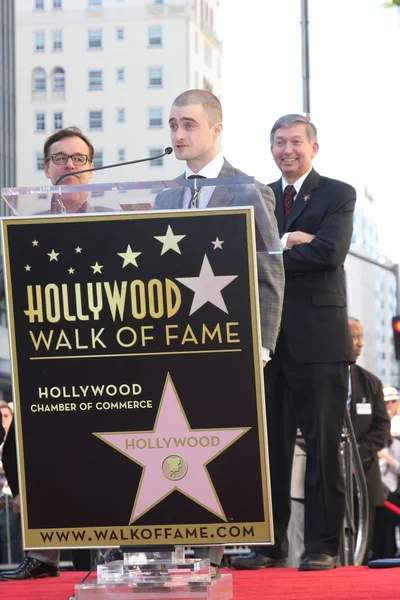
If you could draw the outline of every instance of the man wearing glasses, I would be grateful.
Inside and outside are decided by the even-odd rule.
[[[94,149],[92,144],[78,128],[74,127],[69,127],[55,133],[47,139],[44,145],[44,171],[46,176],[51,182],[54,185],[62,175],[72,174],[63,178],[61,185],[84,185],[89,183],[92,177],[93,172],[71,174],[74,172],[94,168],[93,160],[94,154]],[[62,199],[62,204],[56,197],[52,200],[51,213],[60,212],[65,208],[66,212],[70,213],[81,212],[88,212],[89,208],[87,205],[87,193],[76,192],[72,194],[63,194]]]
[[[77,127],[69,127],[55,133],[47,139],[44,145],[44,173],[54,186],[59,177],[67,173],[71,174],[62,180],[62,185],[84,185],[90,183],[93,173],[72,174],[73,172],[93,168],[94,147],[91,143]],[[41,549],[28,552],[25,558],[16,570],[0,573],[0,581],[21,580],[59,576],[59,550]],[[12,422],[3,450],[3,464],[7,479],[13,494],[13,509],[19,513],[20,502],[18,480],[14,422]],[[93,210],[103,210],[96,207],[91,209],[87,202],[87,193],[76,192],[69,194],[63,194],[61,201],[57,195],[53,196],[50,212],[56,213],[65,211],[69,213],[86,212]],[[4,281],[1,264],[0,271],[0,297],[4,295]],[[3,431],[0,422],[0,442]]]

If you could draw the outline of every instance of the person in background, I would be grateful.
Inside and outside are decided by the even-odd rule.
[[[348,391],[348,364],[354,361],[354,352],[347,319],[344,263],[351,241],[356,193],[353,187],[343,182],[319,175],[313,168],[312,162],[319,150],[316,127],[306,116],[293,114],[283,116],[273,125],[270,136],[272,156],[282,175],[280,179],[270,184],[276,198],[275,213],[280,231],[285,273],[285,289],[281,327],[275,351],[264,372],[275,545],[257,546],[248,557],[239,558],[231,565],[238,569],[260,569],[284,565],[288,556],[287,532],[291,509],[290,492],[292,466],[297,427],[301,429],[307,448],[307,459],[305,481],[305,520],[304,537],[305,551],[299,566],[300,571],[329,570],[336,567],[345,506],[344,485],[339,452],[342,428]]]
[[[379,460],[379,464],[382,482],[385,494],[386,500],[395,506],[400,507],[400,499],[398,494],[400,467],[400,438],[396,436],[392,436],[387,445],[377,453]],[[395,529],[397,521],[396,514],[385,506],[377,507],[376,514],[375,529],[373,541],[373,559],[388,558],[393,558],[397,551],[395,535]],[[397,416],[399,408],[400,398],[398,390],[391,386],[386,386],[383,390],[385,402],[388,408],[387,411],[391,420]]]
[[[44,145],[44,174],[54,184],[61,175],[93,167],[94,148],[86,136],[77,127],[69,127],[55,133],[47,139]],[[59,550],[49,549],[39,549],[29,551],[17,569],[0,573],[0,581],[21,580],[59,576]],[[16,446],[14,422],[12,420],[3,449],[3,463],[6,476],[13,495],[13,511],[20,512],[20,505],[19,485],[17,469]],[[61,199],[67,213],[86,212],[87,193],[66,194]],[[93,174],[89,173],[70,175],[63,180],[62,185],[84,185],[89,183]],[[4,295],[4,279],[2,265],[0,271],[0,296]],[[51,213],[61,212],[61,206],[52,201]]]

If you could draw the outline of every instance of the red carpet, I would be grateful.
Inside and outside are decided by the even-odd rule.
[[[366,567],[346,567],[327,572],[301,573],[294,569],[267,569],[256,572],[233,572],[234,578],[234,600],[400,600],[400,568],[384,569],[370,569]],[[58,579],[39,580],[28,582],[16,582],[10,583],[0,582],[0,600],[69,600],[74,590],[74,584],[79,582],[84,574],[73,572],[66,572]],[[172,594],[167,596],[172,600]]]

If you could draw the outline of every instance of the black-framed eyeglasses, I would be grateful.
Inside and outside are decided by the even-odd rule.
[[[82,153],[75,153],[70,155],[63,153],[57,153],[50,156],[53,163],[57,165],[65,165],[68,161],[70,157],[74,165],[79,166],[85,166],[90,159],[89,156]]]

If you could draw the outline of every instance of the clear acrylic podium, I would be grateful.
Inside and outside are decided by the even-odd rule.
[[[254,243],[259,259],[268,260],[267,255],[282,254],[278,238],[273,232],[275,227],[267,210],[262,196],[252,176],[224,179],[179,180],[155,182],[134,182],[80,186],[62,186],[27,188],[5,188],[1,190],[1,196],[16,218],[36,217],[43,219],[72,215],[81,216],[97,214],[103,218],[106,213],[137,214],[144,211],[154,210],[165,212],[179,210],[188,211],[191,194],[186,188],[198,188],[200,196],[202,188],[213,187],[211,199],[204,211],[250,207],[254,216]],[[133,598],[147,600],[167,597],[173,599],[188,600],[192,598],[208,600],[229,600],[232,596],[232,575],[224,574],[212,579],[209,559],[185,558],[185,546],[177,546],[171,550],[160,544],[159,548],[137,551],[132,547],[123,552],[123,560],[97,565],[97,579],[90,579],[74,587],[76,600],[101,600],[105,599],[126,600]],[[266,511],[272,527],[268,476],[266,482],[269,506]],[[265,429],[264,423],[264,463],[267,467]],[[249,544],[247,540],[238,538],[236,544]],[[98,547],[93,542],[80,547]],[[223,545],[222,538],[214,545]],[[262,540],[271,544],[271,538]]]
[[[1,188],[1,195],[3,200],[11,210],[13,215],[21,217],[72,214],[77,215],[110,212],[134,212],[152,210],[184,210],[190,208],[190,194],[185,193],[187,189],[198,189],[200,193],[202,188],[213,188],[211,198],[205,210],[253,206],[256,229],[256,243],[257,253],[282,254],[282,248],[276,237],[270,234],[275,227],[254,177],[244,176],[238,177],[211,179],[181,179],[166,181],[113,183],[84,185],[7,188]]]

